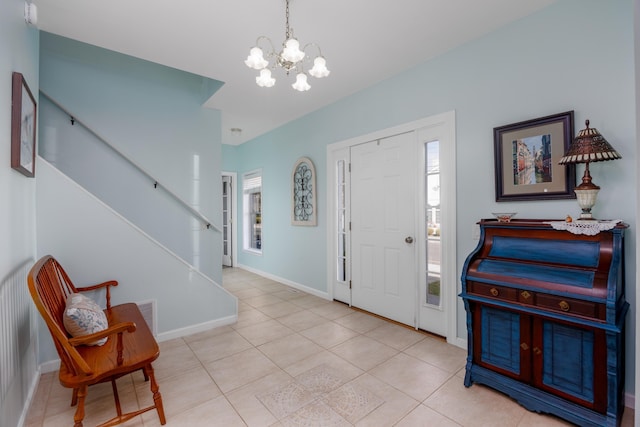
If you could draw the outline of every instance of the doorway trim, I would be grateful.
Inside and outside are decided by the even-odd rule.
[[[232,246],[231,263],[231,267],[235,267],[237,264],[237,249],[238,245],[237,234],[237,196],[238,198],[237,189],[237,173],[235,172],[221,171],[221,178],[227,176],[231,178],[231,189],[230,193],[231,201],[231,238]],[[222,259],[219,261],[222,262]]]
[[[455,111],[450,111],[414,121],[334,143],[327,146],[327,161],[326,165],[327,179],[327,253],[327,288],[330,298],[334,299],[334,285],[336,274],[337,244],[335,236],[337,221],[335,217],[336,207],[336,184],[335,161],[344,158],[345,152],[349,153],[349,147],[401,133],[412,132],[418,133],[420,129],[442,126],[451,143],[442,145],[441,158],[443,174],[440,182],[446,181],[448,189],[441,200],[443,208],[447,210],[447,215],[443,218],[441,226],[444,241],[442,253],[442,267],[441,278],[448,283],[454,283],[455,287],[452,292],[448,292],[445,300],[447,325],[446,342],[460,346],[462,341],[457,338],[457,296],[460,285],[457,278],[456,239],[456,154]],[[351,248],[348,242],[347,247],[347,257],[349,266],[351,259]],[[347,282],[351,279],[350,268],[348,271]]]

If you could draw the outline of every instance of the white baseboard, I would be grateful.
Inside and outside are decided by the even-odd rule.
[[[281,283],[304,292],[317,296],[324,299],[331,300],[328,292],[321,291],[317,289],[306,286],[296,282],[268,273],[253,268],[242,264],[237,264],[236,267],[250,272],[258,275]]]
[[[237,322],[238,316],[234,315],[185,327],[165,332],[158,334],[157,341],[162,342],[167,341],[172,339],[179,338],[212,329],[223,326],[229,325]]]
[[[625,393],[624,398],[624,406],[631,409],[635,409],[635,395],[630,393]]]

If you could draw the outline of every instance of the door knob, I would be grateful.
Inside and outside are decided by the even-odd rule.
[[[405,242],[410,244],[413,243],[413,238],[410,236],[409,236],[405,238]]]

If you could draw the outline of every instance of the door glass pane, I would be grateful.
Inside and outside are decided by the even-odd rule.
[[[346,281],[346,224],[346,214],[345,193],[346,189],[345,176],[345,165],[346,163],[343,159],[336,162],[337,186],[336,217],[336,240],[338,244],[337,251],[337,280],[342,282]]]
[[[426,303],[433,305],[440,306],[441,300],[440,266],[441,254],[441,237],[440,218],[441,212],[440,199],[440,158],[439,141],[432,141],[425,144],[425,207],[424,218],[426,226],[426,263],[427,267],[426,274]]]

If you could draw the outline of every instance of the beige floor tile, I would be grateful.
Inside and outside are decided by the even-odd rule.
[[[241,300],[245,300],[259,296],[267,294],[267,292],[263,291],[263,290],[251,287],[252,288],[247,288],[233,291],[232,293],[236,296]]]
[[[304,330],[299,333],[325,348],[331,348],[358,335],[358,333],[335,322],[327,322]]]
[[[260,351],[281,368],[284,368],[307,357],[317,353],[323,349],[308,339],[295,333],[269,342],[258,347]]]
[[[340,375],[344,382],[348,382],[362,374],[364,371],[344,359],[329,351],[323,350],[285,368],[286,371],[291,375],[297,377],[313,369],[323,365],[330,366],[332,370]]]
[[[253,427],[270,426],[278,420],[264,405],[256,396],[274,390],[291,382],[293,378],[281,370],[277,371],[226,394],[227,398],[248,426]]]
[[[267,279],[265,281],[254,283],[254,285],[256,288],[268,293],[273,294],[290,289],[290,287],[274,281]]]
[[[25,423],[27,426],[32,425],[39,425],[42,423],[45,413],[46,405],[51,392],[52,381],[58,381],[57,371],[54,377],[54,373],[47,373],[40,376],[35,394],[32,399],[31,405],[28,411]]]
[[[353,424],[357,422],[385,403],[384,399],[371,390],[358,383],[348,383],[328,394],[322,400],[339,415],[348,421]]]
[[[239,427],[246,426],[243,420],[224,396],[219,397],[209,400],[176,415],[171,419],[167,419],[167,426],[210,427]],[[145,418],[144,427],[158,427],[161,425],[157,417],[149,419]]]
[[[569,427],[575,425],[556,417],[549,415],[544,414],[540,414],[533,412],[526,412],[525,414],[517,426],[520,427]]]
[[[384,323],[384,324],[364,334],[369,337],[377,340],[385,344],[398,350],[402,350],[421,341],[426,337],[423,333],[401,326],[387,322]]]
[[[399,353],[393,357],[369,371],[369,373],[419,401],[423,401],[437,389],[444,384],[452,374],[413,357],[407,355],[403,353]]]
[[[252,289],[253,289],[253,286],[249,283],[245,281],[241,280],[237,280],[232,283],[225,283],[223,287],[228,291],[233,293],[241,290]],[[227,280],[223,280],[224,283]]]
[[[331,302],[331,303],[310,308],[311,311],[330,320],[334,320],[347,315],[352,314],[354,310],[348,306],[344,304],[336,302]]]
[[[250,306],[246,307],[250,307],[238,313],[238,321],[230,326],[236,330],[249,326],[259,324],[263,322],[271,320],[271,318],[265,314],[258,310]]]
[[[258,310],[271,317],[272,318],[278,318],[282,317],[304,310],[303,308],[299,306],[286,301],[281,302],[260,307]]]
[[[239,316],[237,323],[160,343],[160,358],[153,364],[164,402],[168,426],[270,426],[332,425],[385,427],[440,426],[552,427],[570,425],[556,417],[527,411],[510,398],[482,385],[464,388],[466,350],[446,344],[443,340],[410,330],[363,312],[298,290],[243,270],[225,268],[222,275],[225,288],[245,299],[238,302]],[[70,426],[76,408],[70,408],[71,390],[60,386],[56,373],[43,374],[25,422],[26,427]],[[111,417],[115,412],[110,384],[91,386],[87,400],[87,427]],[[139,371],[118,380],[118,388],[125,407],[147,406],[152,400],[149,384]],[[122,425],[126,427],[159,426],[158,414],[153,410]],[[634,410],[626,407],[621,427],[634,427]],[[299,387],[313,394],[313,399],[292,403],[297,394],[308,396]]]
[[[458,371],[465,365],[467,353],[466,350],[449,344],[439,339],[428,337],[423,340],[415,344],[404,350],[405,353],[452,373]]]
[[[259,308],[268,305],[283,302],[283,300],[270,294],[265,294],[247,298],[242,300],[255,308]]]
[[[356,311],[346,316],[335,319],[335,322],[340,324],[359,333],[363,334],[385,324],[385,320],[366,313]]]
[[[294,331],[275,320],[269,320],[249,326],[237,329],[237,332],[255,346],[258,346],[282,337],[293,334]]]
[[[276,292],[272,293],[272,296],[273,295],[284,300],[288,301],[303,297],[310,294],[308,294],[302,291],[293,288],[289,288]]]
[[[382,363],[395,355],[398,351],[371,338],[364,336],[357,336],[332,348],[331,351],[341,357],[358,367],[364,370],[368,370]]]
[[[98,399],[88,400],[85,404],[85,416],[82,423],[86,426],[94,426],[106,421],[116,415],[116,410],[113,398],[112,396],[104,396]],[[43,423],[43,427],[48,427],[69,426],[74,424],[74,417],[77,407],[70,407],[68,401],[62,411],[53,416],[47,416]],[[119,394],[121,405],[123,412],[135,411],[139,408],[135,393],[131,388],[126,392]],[[126,424],[127,427],[142,426],[143,424],[141,417],[135,417]]]
[[[487,387],[475,384],[469,388],[465,387],[459,377],[455,376],[423,402],[427,406],[464,426],[490,427],[499,426],[517,426],[527,411],[513,400],[502,394]],[[459,404],[464,401],[464,405]]]
[[[224,325],[226,326],[221,326],[213,328],[193,334],[182,337],[183,340],[187,343],[217,336],[223,334],[231,332],[235,329],[230,325]]]
[[[323,317],[304,309],[301,311],[278,318],[277,320],[281,323],[295,331],[300,331],[322,324],[329,322],[329,320]]]
[[[356,384],[371,391],[384,400],[384,403],[379,406],[355,424],[357,426],[369,426],[373,427],[388,426],[392,426],[403,418],[410,412],[419,405],[419,402],[391,386],[368,374],[363,374],[349,384]]]
[[[157,381],[161,384],[167,379],[176,376],[180,376],[189,371],[201,367],[201,363],[185,342],[181,339],[164,343],[160,343],[160,356],[153,363],[154,373]],[[179,346],[174,345],[179,342]]]
[[[446,417],[423,405],[419,405],[399,422],[395,427],[460,427],[460,425]]]
[[[198,405],[221,395],[221,391],[204,368],[200,367],[177,377],[172,377],[163,382],[159,383],[160,391],[162,398],[166,417],[168,419],[176,417],[181,413]],[[136,392],[141,406],[148,406],[153,404],[152,395],[149,382],[146,382],[141,379],[136,381]],[[158,419],[156,411],[151,411],[143,415],[145,423],[150,420]]]
[[[251,344],[238,333],[232,329],[231,332],[195,341],[191,341],[188,345],[202,364],[226,357],[253,347]]]
[[[269,374],[276,372],[279,368],[263,354],[258,350],[253,348],[207,364],[205,366],[221,390],[226,393],[256,380]]]
[[[291,301],[291,302],[304,308],[309,309],[322,306],[331,303],[331,301],[312,295],[307,295],[305,296]]]
[[[258,398],[269,411],[279,420],[280,420],[294,413],[306,405],[312,402],[316,399],[316,395],[294,380],[273,390],[257,395]]]
[[[634,409],[626,407],[623,413],[621,425],[621,427],[632,427],[637,424],[634,424],[635,417],[635,413]],[[640,423],[640,420],[638,420],[638,423]]]
[[[293,414],[282,420],[281,419],[280,425],[287,427],[312,426],[322,427],[326,426],[345,427],[351,426],[351,424],[341,417],[326,404],[322,401],[316,401],[303,407]]]

